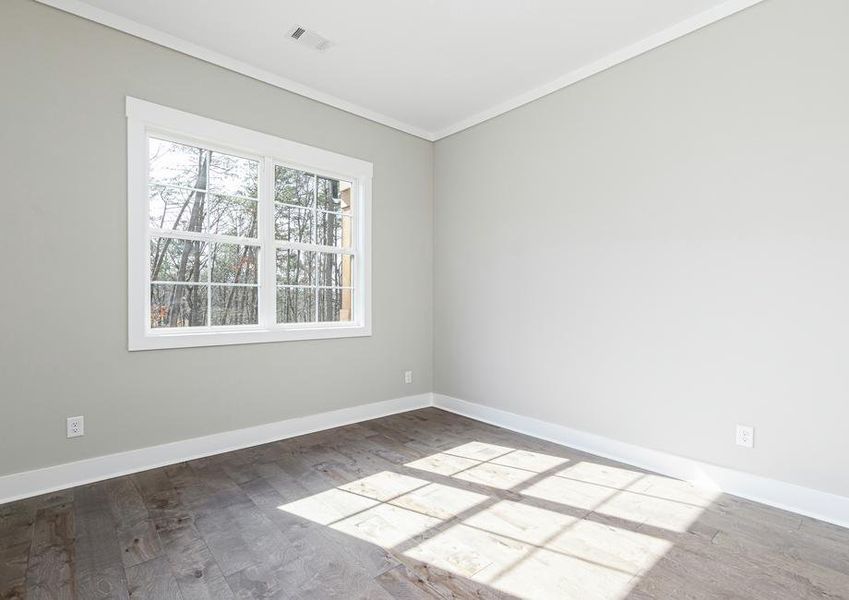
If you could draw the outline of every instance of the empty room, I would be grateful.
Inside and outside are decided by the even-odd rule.
[[[849,0],[0,0],[0,175],[4,219],[0,266],[0,600],[324,600],[849,600]]]

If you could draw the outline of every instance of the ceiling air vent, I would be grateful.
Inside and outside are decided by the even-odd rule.
[[[323,51],[329,48],[332,44],[330,41],[315,32],[309,31],[303,27],[299,26],[295,26],[289,33],[289,37],[300,44],[319,51]]]

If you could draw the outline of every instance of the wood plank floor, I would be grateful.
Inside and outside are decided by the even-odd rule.
[[[128,476],[0,506],[0,599],[56,599],[145,598],[157,599],[310,598],[406,598],[687,599],[746,598],[754,599],[849,598],[849,530],[730,496],[713,494],[694,486],[433,409],[425,409]]]

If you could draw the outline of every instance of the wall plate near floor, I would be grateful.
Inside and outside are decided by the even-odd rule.
[[[737,445],[748,448],[754,448],[754,427],[743,425],[737,425],[736,436],[736,441]]]
[[[67,438],[71,438],[84,436],[84,416],[78,416],[76,417],[71,417],[67,418]]]

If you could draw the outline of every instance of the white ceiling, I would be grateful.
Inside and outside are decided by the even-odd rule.
[[[236,0],[40,0],[45,3],[171,47],[428,139],[443,137],[581,79],[751,5],[759,0]],[[333,41],[334,47],[321,53],[299,45],[286,36],[296,23]]]

